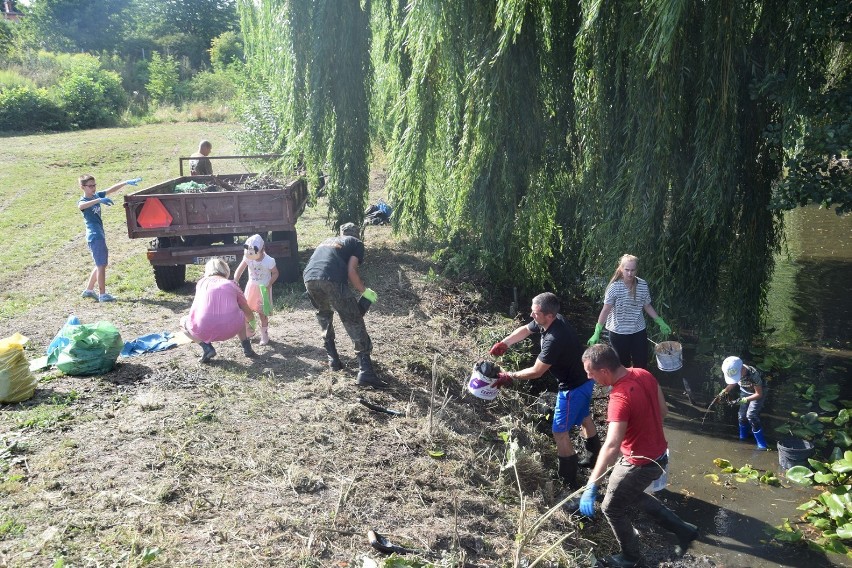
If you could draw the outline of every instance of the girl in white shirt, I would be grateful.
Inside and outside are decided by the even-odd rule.
[[[238,282],[244,270],[248,270],[248,280],[245,291],[245,296],[250,308],[259,315],[260,322],[260,345],[265,345],[269,343],[268,326],[268,318],[271,314],[272,298],[272,286],[279,276],[275,259],[264,252],[264,241],[260,235],[256,234],[248,238],[244,246],[244,257],[234,273],[234,280]],[[253,330],[247,330],[249,336],[253,335]]]

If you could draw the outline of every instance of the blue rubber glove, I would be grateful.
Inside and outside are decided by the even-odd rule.
[[[597,496],[598,486],[591,483],[581,497],[579,509],[582,514],[590,518],[594,516],[595,510],[595,503]]]
[[[143,178],[142,177],[138,177],[136,178],[130,179],[124,182],[126,185],[130,185],[135,186],[140,182],[141,182]]]
[[[111,199],[107,197],[102,197],[104,198],[99,198],[99,203],[109,206],[113,205],[115,203]]]

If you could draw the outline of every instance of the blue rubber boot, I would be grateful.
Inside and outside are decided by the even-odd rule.
[[[751,431],[750,423],[739,423],[739,440],[747,440],[748,435]]]
[[[756,441],[758,449],[764,450],[768,449],[767,448],[766,442],[762,430],[754,431],[753,434]]]

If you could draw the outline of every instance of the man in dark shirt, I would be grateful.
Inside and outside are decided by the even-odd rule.
[[[343,368],[336,348],[333,315],[336,310],[353,343],[359,363],[357,385],[382,388],[387,384],[376,376],[370,357],[372,346],[359,305],[367,307],[378,299],[376,293],[365,286],[358,272],[358,267],[363,260],[365,249],[357,226],[351,222],[340,226],[340,236],[328,238],[316,248],[303,273],[305,285],[313,306],[317,309],[316,317],[320,325],[330,368],[335,371]],[[361,293],[361,299],[356,299],[349,284]]]
[[[190,162],[190,175],[212,175],[213,173],[211,161],[208,157],[212,150],[212,144],[206,140],[202,140],[199,145],[198,152],[192,154]]]
[[[579,488],[577,473],[579,461],[570,438],[570,428],[580,424],[589,457],[583,462],[593,466],[601,445],[590,411],[590,406],[594,382],[586,376],[581,359],[583,351],[577,333],[558,312],[560,308],[559,300],[553,293],[541,293],[532,300],[531,315],[533,319],[528,325],[519,327],[491,348],[490,354],[496,356],[504,355],[510,345],[522,341],[535,332],[541,334],[541,351],[532,367],[510,373],[501,371],[494,385],[500,387],[511,383],[513,379],[528,380],[536,379],[550,371],[558,381],[559,388],[553,422],[552,431],[556,443],[559,462],[558,473],[563,482],[572,490]]]

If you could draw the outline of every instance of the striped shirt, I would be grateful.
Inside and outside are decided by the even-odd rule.
[[[646,326],[643,311],[644,306],[651,303],[651,298],[647,282],[637,276],[636,283],[635,298],[621,279],[609,284],[605,293],[604,304],[613,306],[606,320],[606,330],[623,335],[633,334],[643,330]]]

